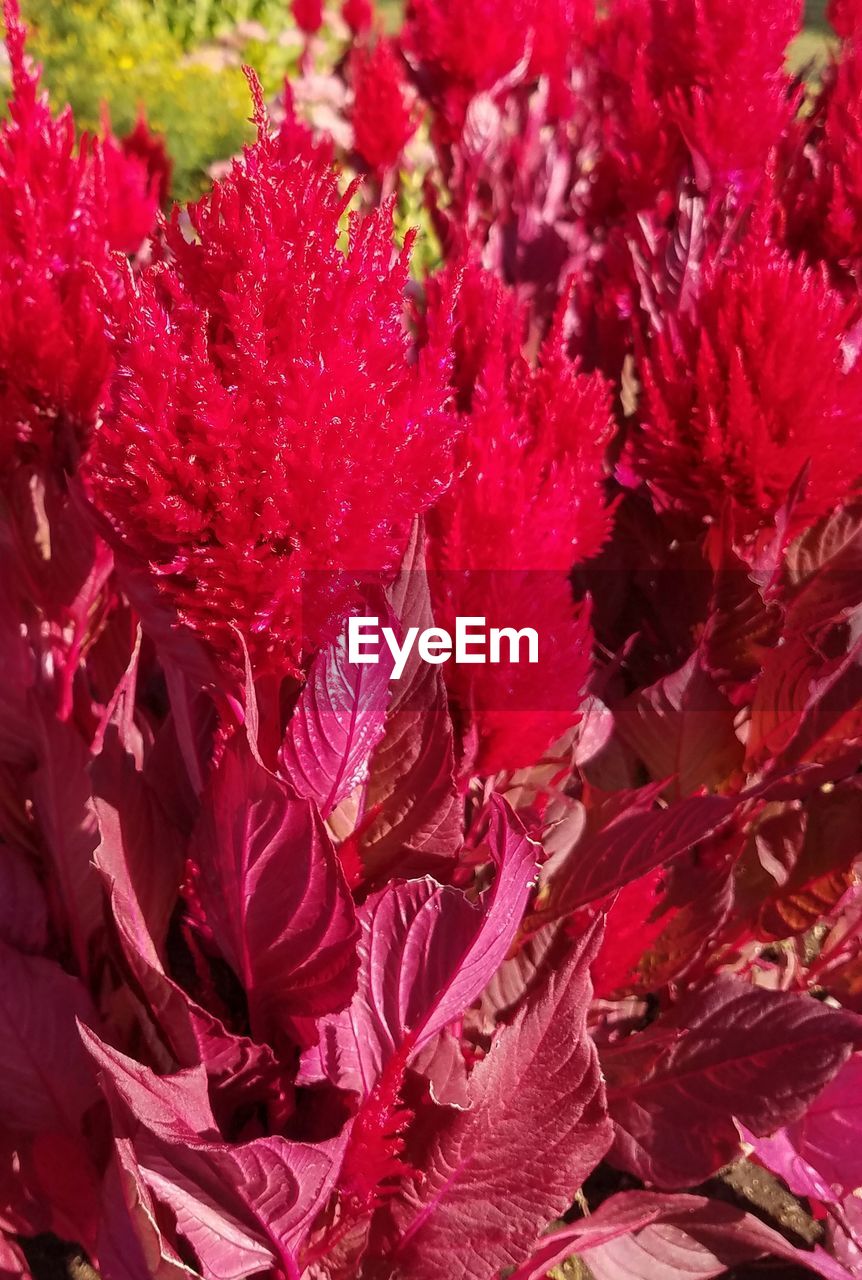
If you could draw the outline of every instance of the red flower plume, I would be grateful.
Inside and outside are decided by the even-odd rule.
[[[403,36],[405,47],[420,68],[429,93],[449,131],[455,136],[461,131],[471,99],[478,93],[490,90],[528,54],[533,0],[431,0],[411,0]]]
[[[354,574],[386,574],[397,568],[413,517],[442,492],[450,473],[451,424],[445,415],[447,361],[433,342],[416,362],[403,324],[408,248],[393,260],[390,208],[352,223],[346,252],[339,246],[345,205],[327,152],[290,118],[274,137],[267,129],[258,87],[258,139],[205,198],[188,210],[196,238],[189,242],[176,215],[166,234],[174,265],[144,274],[111,410],[94,444],[89,476],[92,497],[109,522],[127,560],[148,571],[162,601],[221,658],[237,661],[236,627],[245,635],[256,671],[295,669],[306,654],[333,635],[355,594]]]
[[[141,112],[132,131],[121,139],[121,146],[125,156],[136,158],[144,164],[150,186],[160,205],[165,204],[170,193],[173,165],[162,136],[151,131],[145,114]]]
[[[574,723],[589,671],[591,639],[586,609],[575,609],[568,576],[574,564],[597,553],[608,534],[611,521],[604,494],[604,456],[611,430],[609,390],[599,375],[586,376],[566,357],[560,324],[545,343],[537,367],[531,367],[521,353],[525,319],[512,294],[492,276],[473,266],[437,285],[435,306],[458,281],[455,380],[464,427],[457,458],[459,477],[428,517],[429,546],[436,619],[451,631],[457,616],[485,617],[488,627],[533,627],[539,634],[538,665],[509,664],[474,666],[447,664],[445,670],[454,702],[478,738],[476,768],[489,773],[535,760],[553,739]]]
[[[151,173],[147,158],[133,150],[127,150],[124,140],[119,141],[107,132],[93,161],[102,165],[105,179],[106,205],[105,233],[110,247],[130,255],[136,254],[154,230],[158,214],[163,178],[160,173]]]
[[[720,196],[728,189],[746,198],[759,186],[768,158],[792,120],[796,103],[784,65],[786,47],[801,25],[798,0],[770,0],[758,5],[727,4],[727,0],[615,0],[596,30],[594,69],[594,110],[601,123],[604,150],[603,169],[610,168],[609,185],[619,187],[625,204],[643,207],[668,190],[674,194],[680,179],[693,175],[699,190]]]
[[[294,18],[299,28],[308,35],[314,35],[320,29],[323,19],[323,5],[322,0],[292,0],[292,9]]]
[[[382,173],[398,164],[404,148],[418,126],[414,105],[405,80],[401,62],[390,41],[381,39],[372,48],[357,46],[351,56],[350,69],[354,95],[352,114],[355,149],[370,170]]]
[[[731,497],[750,528],[768,520],[784,502],[804,467],[810,468],[805,501],[795,509],[798,520],[822,515],[857,490],[862,473],[862,366],[847,371],[843,341],[850,311],[824,278],[753,234],[731,259],[710,266],[697,304],[683,315],[668,316],[665,327],[652,337],[642,369],[645,397],[643,428],[634,445],[635,464],[661,504],[702,516],[717,516]]]
[[[125,292],[125,270],[111,247],[128,247],[115,237],[118,201],[133,216],[142,237],[151,226],[155,210],[142,172],[131,169],[114,142],[94,140],[77,150],[73,118],[68,110],[55,119],[25,56],[25,32],[15,2],[4,6],[13,90],[6,119],[0,125],[0,452],[0,463],[7,466],[12,456],[69,470],[85,447],[104,398],[112,366],[112,322]]]
[[[342,7],[342,17],[354,35],[362,35],[372,28],[375,15],[373,0],[344,0]]]

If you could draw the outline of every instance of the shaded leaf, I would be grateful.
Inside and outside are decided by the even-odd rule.
[[[550,1269],[576,1254],[584,1260],[596,1280],[678,1280],[683,1276],[706,1280],[723,1275],[732,1267],[762,1257],[779,1258],[832,1280],[849,1280],[849,1273],[820,1247],[807,1252],[792,1245],[775,1230],[736,1206],[694,1195],[667,1195],[646,1191],[630,1191],[611,1196],[592,1215],[552,1233],[539,1242],[530,1261],[518,1269],[509,1280],[543,1280]]]
[[[278,1039],[297,1018],[317,1017],[344,1007],[355,990],[357,965],[355,946],[358,933],[353,905],[341,867],[325,828],[310,801],[297,798],[254,760],[243,736],[237,733],[229,744],[208,788],[191,849],[201,871],[201,897],[207,919],[224,954],[246,989],[254,1034],[261,1039]]]
[[[862,1040],[862,1018],[826,1006],[809,997],[765,990],[725,975],[691,992],[683,1002],[645,1032],[602,1051],[602,1063],[608,1082],[608,1105],[617,1130],[611,1158],[615,1165],[657,1186],[669,1190],[694,1185],[712,1175],[740,1150],[736,1119],[760,1136],[798,1118]]]
[[[67,1130],[77,1134],[83,1113],[99,1098],[93,1073],[76,1031],[76,1017],[91,1024],[96,1017],[85,988],[77,979],[65,973],[54,961],[20,953],[0,942],[0,1122],[16,1130]]]
[[[310,1054],[304,1068],[309,1075],[324,1075],[341,1086],[368,1096],[388,1062],[406,1045],[415,1053],[478,997],[507,952],[518,927],[535,870],[537,850],[503,800],[493,798],[487,842],[497,868],[494,882],[478,902],[473,902],[459,889],[438,884],[430,878],[394,884],[368,900],[361,909],[360,974],[357,992],[348,1010],[321,1023],[319,1048]]]
[[[653,685],[631,696],[615,713],[618,732],[645,764],[654,780],[671,779],[668,789],[673,795],[689,795],[701,788],[716,789],[726,782],[741,765],[745,751],[734,729],[734,708],[702,666],[699,653],[695,653],[682,668]]]
[[[454,782],[454,745],[445,684],[439,667],[422,662],[414,645],[403,674],[394,689],[383,737],[372,755],[363,809],[368,819],[361,836],[360,855],[369,878],[378,879],[390,874],[431,874],[456,854],[462,843],[462,814]],[[417,626],[420,633],[434,624],[424,560],[424,537],[420,521],[416,523],[397,579],[387,593],[387,601],[403,636],[410,627]]]
[[[755,1140],[755,1152],[758,1158],[786,1181],[795,1194],[837,1201],[862,1187],[862,1149],[859,1142],[859,1133],[862,1126],[862,1055],[853,1055],[799,1119],[775,1135]]]
[[[569,913],[582,906],[598,902],[658,867],[669,863],[715,832],[732,813],[737,803],[734,799],[716,796],[691,797],[679,800],[668,807],[644,811],[635,794],[630,803],[612,816],[607,824],[596,831],[583,834],[564,858],[543,891],[536,912],[547,919]],[[654,790],[645,788],[646,800],[654,799]]]
[[[30,863],[23,854],[11,847],[0,845],[0,940],[19,950],[32,953],[42,952],[46,947],[48,929],[47,908],[44,892]]]
[[[195,1249],[205,1280],[237,1280],[277,1263],[289,1277],[297,1274],[296,1252],[306,1235],[313,1217],[330,1191],[337,1167],[339,1142],[316,1146],[290,1142],[275,1135],[232,1147],[220,1141],[208,1103],[205,1074],[201,1068],[162,1078],[83,1031],[87,1046],[101,1072],[102,1086],[111,1105],[116,1130],[130,1135],[126,1158],[151,1197],[172,1209],[178,1231]]]

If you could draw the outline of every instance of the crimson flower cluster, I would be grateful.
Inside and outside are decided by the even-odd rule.
[[[132,151],[109,136],[77,146],[71,113],[53,116],[36,74],[28,65],[24,46],[25,34],[13,3],[5,8],[12,87],[9,115],[0,128],[0,289],[4,301],[0,321],[0,359],[4,372],[0,394],[0,470],[6,471],[15,459],[22,462],[74,467],[88,439],[105,395],[112,367],[113,319],[124,303],[125,274],[118,251],[137,252],[152,229],[161,191]]]
[[[526,336],[526,314],[511,291],[472,261],[435,280],[431,308],[450,311],[454,294],[454,384],[463,426],[456,452],[456,480],[429,515],[429,553],[435,614],[444,626],[453,628],[457,616],[485,616],[491,626],[538,627],[543,643],[541,661],[528,671],[510,667],[451,667],[448,673],[453,697],[467,721],[474,717],[476,768],[486,772],[531,762],[575,721],[589,672],[590,635],[585,607],[575,608],[568,576],[573,566],[595,555],[609,534],[610,519],[605,490],[605,455],[612,431],[609,390],[600,375],[583,375],[567,355],[561,323],[547,336],[534,367],[521,354]],[[558,679],[567,694],[548,694]]]
[[[862,368],[844,348],[853,310],[819,272],[753,236],[728,259],[707,265],[696,303],[686,312],[668,314],[665,326],[653,335],[641,367],[644,384],[642,424],[632,443],[633,465],[649,484],[659,502],[696,516],[718,518],[730,498],[744,522],[756,525],[774,516],[804,472],[806,494],[795,510],[794,523],[805,524],[832,511],[845,495],[857,492],[862,481]]]
[[[418,123],[414,100],[406,82],[400,55],[390,41],[381,38],[372,46],[357,46],[351,56],[351,78],[353,93],[352,119],[355,149],[363,162],[374,173],[382,175],[399,163],[405,147],[415,133]]]
[[[346,210],[327,147],[316,144],[290,117],[275,134],[261,116],[258,137],[212,194],[189,210],[191,238],[176,214],[164,234],[172,264],[147,270],[139,281],[112,399],[88,462],[89,491],[130,566],[151,575],[158,603],[232,669],[242,662],[236,632],[241,632],[256,671],[300,669],[303,659],[336,635],[345,608],[356,598],[349,576],[395,573],[415,515],[429,505],[449,480],[452,425],[445,412],[446,356],[437,343],[412,360],[402,312],[409,250],[393,253],[391,211],[350,219],[346,253],[340,246]]]

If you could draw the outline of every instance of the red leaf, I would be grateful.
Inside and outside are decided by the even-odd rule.
[[[347,638],[345,630],[334,645],[319,654],[312,665],[308,680],[290,720],[279,760],[280,770],[298,793],[315,801],[325,818],[366,776],[370,754],[383,734],[390,689],[389,679],[393,663],[387,649],[376,665],[351,664],[347,660]]]
[[[219,1139],[207,1098],[206,1077],[202,1068],[163,1078],[104,1044],[95,1036],[83,1030],[84,1041],[101,1072],[101,1083],[113,1110],[115,1131],[132,1135],[125,1154],[148,1194],[172,1210],[178,1230],[194,1248],[205,1280],[240,1280],[275,1263],[293,1280],[300,1274],[294,1255],[305,1238],[312,1219],[329,1194],[335,1175],[342,1140],[313,1147],[274,1136],[231,1147]]]
[[[787,551],[786,570],[789,581],[787,603],[790,619],[796,631],[807,631],[841,617],[862,602],[860,586],[862,567],[862,505],[858,503],[840,508],[823,521],[806,531]]]
[[[4,1233],[0,1233],[0,1280],[31,1280],[31,1275],[23,1254],[16,1243]]]
[[[862,1055],[855,1055],[849,1060],[815,1100],[803,1116],[776,1136],[756,1141],[755,1152],[760,1160],[784,1179],[796,1194],[828,1200],[838,1200],[862,1187],[862,1150],[859,1143],[859,1134],[862,1127]]]
[[[192,847],[201,871],[201,897],[207,920],[223,953],[246,988],[254,1035],[264,1040],[281,1037],[296,1019],[321,1016],[346,1006],[355,988],[357,926],[352,902],[336,853],[311,802],[293,797],[287,787],[254,761],[243,735],[237,733],[227,748],[208,790]]]
[[[48,929],[47,910],[44,893],[31,865],[22,853],[9,846],[1,846],[0,851],[0,939],[21,951],[39,953],[45,949]]]
[[[452,858],[462,844],[461,807],[455,790],[453,735],[444,680],[439,668],[422,662],[415,646],[395,688],[383,738],[372,755],[363,811],[371,819],[361,835],[361,859],[370,877],[379,879],[389,874],[433,874],[440,864]],[[425,569],[421,521],[416,523],[398,578],[386,595],[390,607],[403,632],[416,625],[420,633],[434,624]]]
[[[95,864],[109,879],[128,887],[156,948],[161,949],[176,902],[184,861],[184,850],[177,831],[167,820],[156,795],[135,765],[133,757],[124,750],[116,733],[112,730],[107,734],[101,753],[93,762],[94,803],[98,821],[100,841],[94,856]]]
[[[84,986],[50,960],[22,954],[0,943],[0,1123],[19,1130],[68,1130],[77,1134],[83,1113],[98,1097],[92,1070],[80,1043],[75,1024],[76,1017],[90,1023],[96,1018]]]
[[[643,759],[653,780],[672,779],[669,789],[674,795],[689,795],[703,787],[713,789],[724,783],[742,764],[744,749],[734,730],[734,708],[703,668],[696,652],[682,668],[630,698],[614,712],[618,729],[625,742]]]
[[[477,905],[459,889],[439,884],[429,878],[392,885],[368,900],[359,913],[361,927],[359,987],[348,1010],[322,1022],[320,1048],[308,1056],[305,1069],[308,1075],[325,1075],[340,1086],[368,1095],[388,1062],[405,1044],[413,1054],[476,1000],[506,954],[518,928],[535,869],[536,849],[503,800],[493,799],[488,843],[497,866],[494,883]]]
[[[441,1259],[446,1259],[446,1280],[491,1280],[504,1267],[520,1264],[541,1227],[568,1208],[574,1193],[606,1152],[611,1136],[596,1053],[585,1024],[590,998],[589,966],[598,939],[594,933],[576,946],[567,962],[550,975],[538,999],[523,1009],[512,1026],[503,1030],[485,1059],[473,1071],[469,1086],[470,1110],[440,1113],[440,1128],[424,1164],[422,1182],[406,1186],[387,1209],[399,1238],[386,1262],[370,1260],[363,1274],[378,1280],[396,1276],[411,1280],[439,1280]]]
[[[92,937],[102,925],[102,900],[100,882],[92,864],[92,857],[98,842],[98,829],[88,768],[90,761],[87,746],[72,723],[60,721],[40,710],[34,720],[38,738],[39,764],[33,779],[34,810],[50,855],[55,883],[59,893],[62,926],[68,931],[80,973],[87,974],[90,960],[89,949]]]
[[[550,918],[570,913],[580,907],[597,902],[684,853],[716,830],[732,812],[736,803],[735,799],[716,796],[698,796],[682,799],[665,808],[643,811],[635,792],[633,801],[594,834],[582,836],[563,860],[539,900],[541,914]],[[645,787],[646,798],[650,800],[655,792]]]
[[[151,1202],[146,1195],[146,1188],[136,1188],[134,1176],[117,1157],[108,1168],[103,1185],[103,1206],[97,1250],[100,1274],[107,1280],[190,1280],[195,1273],[167,1255],[167,1247],[154,1221]],[[128,1164],[133,1163],[129,1155]]]
[[[802,637],[793,637],[787,644],[773,651],[764,668],[752,709],[746,766],[751,771],[765,765],[770,777],[806,762],[823,763],[835,756],[841,757],[862,742],[862,640],[857,640],[843,659],[826,662],[814,646]]]
[[[602,1052],[602,1063],[608,1082],[608,1104],[617,1131],[611,1158],[615,1164],[654,1185],[671,1190],[694,1185],[712,1175],[740,1150],[735,1118],[761,1136],[799,1117],[862,1039],[862,1018],[829,1007],[809,997],[765,990],[724,975],[695,992],[647,1031]]]
[[[574,1255],[581,1257],[597,1280],[676,1280],[688,1276],[698,1280],[724,1275],[729,1268],[763,1256],[779,1258],[806,1267],[829,1280],[849,1280],[849,1273],[820,1247],[809,1252],[796,1248],[775,1230],[735,1206],[693,1195],[665,1195],[651,1192],[631,1191],[612,1196],[587,1218],[576,1221],[541,1240],[529,1262],[517,1270],[509,1280],[543,1280],[550,1270]]]
[[[36,681],[36,661],[21,632],[18,617],[19,611],[12,597],[9,573],[5,573],[0,585],[0,666],[3,676],[0,686],[0,761],[15,764],[32,764],[35,746],[29,692]]]

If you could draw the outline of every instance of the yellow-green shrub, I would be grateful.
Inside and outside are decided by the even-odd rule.
[[[213,67],[188,57],[164,19],[164,6],[134,0],[25,0],[24,12],[33,29],[31,52],[44,64],[46,84],[56,104],[71,103],[80,129],[97,128],[103,103],[107,103],[115,131],[121,133],[132,127],[141,105],[145,106],[152,127],[165,135],[175,165],[174,188],[179,197],[195,195],[206,182],[206,166],[235,152],[250,135],[248,90],[239,66]]]

